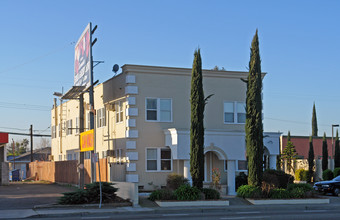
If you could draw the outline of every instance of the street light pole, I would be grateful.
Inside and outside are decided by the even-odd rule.
[[[333,158],[332,164],[333,170],[334,168],[334,147],[333,138],[334,134],[333,136],[333,131],[334,127],[339,127],[339,124],[332,124],[332,141],[331,139],[332,143],[332,150],[331,155],[332,153],[331,158],[332,160]]]

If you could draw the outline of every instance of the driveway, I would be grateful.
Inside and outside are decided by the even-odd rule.
[[[22,183],[11,183],[7,186],[0,186],[0,210],[28,209],[32,209],[37,205],[41,205],[57,203],[58,198],[61,197],[63,192],[68,192],[73,191],[77,188],[73,187],[63,186],[56,184]]]

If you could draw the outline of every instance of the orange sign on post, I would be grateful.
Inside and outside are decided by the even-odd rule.
[[[80,151],[82,152],[89,151],[93,151],[94,149],[94,131],[93,129],[88,131],[80,133]]]

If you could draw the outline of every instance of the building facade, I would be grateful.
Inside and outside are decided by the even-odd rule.
[[[96,112],[95,120],[96,134],[96,150],[101,158],[107,157],[111,181],[137,182],[140,190],[153,190],[165,186],[167,176],[171,173],[181,174],[190,180],[190,95],[191,69],[133,65],[124,65],[120,74],[95,87],[94,92],[94,105]],[[205,184],[209,185],[212,180],[212,168],[218,168],[221,173],[221,184],[225,186],[229,195],[235,195],[235,176],[240,172],[247,172],[247,167],[245,145],[245,114],[246,84],[240,79],[246,79],[249,72],[203,70],[203,83],[205,95],[215,94],[208,100],[205,110],[204,124],[205,128],[205,142],[204,146],[205,160]],[[52,134],[52,154],[55,160],[77,160],[79,156],[79,100],[70,100],[59,105],[55,105],[51,112]],[[276,157],[279,153],[280,133],[264,133],[264,142],[265,148],[264,167],[276,169]],[[84,117],[85,130],[89,128],[89,110],[85,110]],[[89,99],[88,94],[84,94],[85,109]],[[90,157],[87,153],[85,158]]]

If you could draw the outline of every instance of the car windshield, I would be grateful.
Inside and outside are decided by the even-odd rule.
[[[340,181],[340,175],[336,177],[332,180],[335,181]]]

